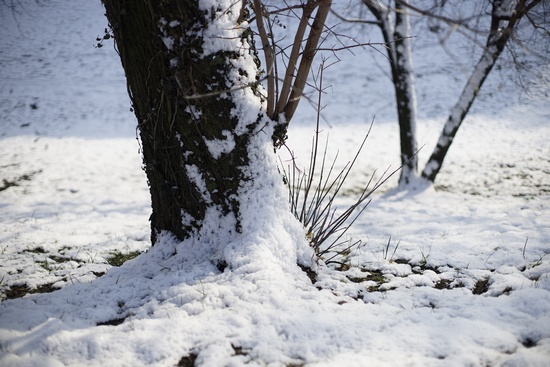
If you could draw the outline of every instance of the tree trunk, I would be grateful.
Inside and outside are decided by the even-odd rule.
[[[491,29],[487,39],[486,46],[481,57],[469,78],[466,85],[461,94],[458,101],[453,108],[446,122],[437,144],[422,173],[422,177],[433,183],[442,166],[445,157],[461,124],[478,94],[483,84],[503,50],[519,20],[531,9],[538,4],[541,0],[535,0],[528,4],[526,1],[518,1],[512,10],[512,2],[505,0],[494,0],[492,3],[492,14]],[[504,28],[502,22],[509,22]]]
[[[252,178],[246,173],[249,162],[248,149],[253,135],[259,128],[261,105],[259,95],[252,95],[257,85],[257,69],[249,67],[254,51],[253,43],[247,41],[248,30],[241,30],[236,23],[242,8],[241,1],[210,8],[201,7],[199,0],[103,0],[126,76],[129,92],[138,124],[142,147],[144,168],[149,184],[152,204],[151,227],[152,244],[156,243],[162,231],[168,231],[182,241],[202,229],[208,210],[213,208],[223,216],[231,218],[235,232],[240,232],[240,212],[238,193],[239,185]],[[243,93],[257,102],[257,113],[252,113],[240,103]],[[223,41],[223,50],[218,48]]]
[[[422,173],[422,177],[434,183],[436,177],[440,170],[444,159],[460,126],[474,101],[482,85],[495,63],[500,53],[494,46],[490,49],[486,49],[470,77],[457,103],[453,108],[446,122],[437,144]]]
[[[408,184],[416,174],[418,167],[417,159],[416,120],[417,111],[412,62],[412,55],[410,37],[410,21],[408,8],[399,1],[396,1],[395,22],[395,29],[392,24],[389,9],[384,7],[376,0],[362,0],[376,18],[385,42],[392,75],[392,81],[394,86],[400,133],[401,162],[402,166],[399,182],[399,186]]]
[[[414,85],[414,76],[412,63],[412,59],[409,11],[407,7],[397,0],[395,18],[396,16],[394,37],[396,58],[395,64],[392,68],[396,96],[398,117],[400,129],[401,155],[402,168],[399,183],[401,185],[405,185],[411,182],[411,178],[415,176],[418,168],[417,157],[416,126],[416,97]]]

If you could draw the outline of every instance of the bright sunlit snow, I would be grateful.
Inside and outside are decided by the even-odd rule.
[[[287,210],[286,194],[276,171],[262,172],[261,165],[275,166],[268,139],[260,139],[252,155],[251,174],[265,186],[261,192],[242,187],[241,205],[248,208],[243,217],[243,235],[232,233],[234,217],[219,218],[214,210],[205,220],[216,223],[217,233],[201,233],[202,242],[186,242],[184,252],[169,235],[162,235],[160,246],[149,247],[150,200],[123,72],[111,39],[101,48],[93,47],[108,25],[100,1],[75,0],[70,2],[38,1],[21,2],[14,13],[0,2],[0,290],[0,366],[185,366],[183,356],[196,355],[196,366],[548,366],[550,362],[550,98],[548,94],[550,67],[541,62],[526,75],[524,91],[514,83],[514,71],[504,64],[490,76],[456,138],[434,187],[397,191],[397,174],[381,187],[346,239],[362,243],[329,267],[319,262],[316,284],[288,258],[310,263],[313,253],[305,246],[305,232]],[[338,167],[351,160],[376,114],[371,134],[341,198],[335,204],[344,209],[372,176],[399,167],[399,135],[384,56],[371,48],[337,55],[343,60],[325,69],[323,85],[331,85],[323,99],[322,143],[329,136],[328,157],[338,156]],[[424,164],[432,151],[448,114],[467,78],[458,64],[436,44],[419,36],[412,40],[419,113],[418,119],[419,161]],[[305,99],[290,125],[288,151],[280,150],[283,164],[293,158],[306,167],[315,127],[315,113]],[[209,142],[212,155],[232,148],[233,138],[228,134],[218,147]],[[234,112],[255,117],[257,108],[252,101]],[[477,59],[464,52],[462,63],[472,66]],[[220,258],[231,265],[222,272],[215,266]],[[120,267],[116,260],[143,253]],[[362,30],[350,28],[353,37]]]

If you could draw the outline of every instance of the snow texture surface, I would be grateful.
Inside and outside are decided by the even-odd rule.
[[[314,256],[306,245],[305,232],[288,211],[286,196],[268,134],[259,134],[250,151],[253,185],[242,187],[243,234],[232,233],[235,218],[220,218],[214,210],[206,219],[216,231],[200,234],[201,240],[180,244],[166,233],[152,249],[149,242],[150,202],[122,68],[109,40],[100,48],[93,48],[107,24],[100,1],[26,2],[14,12],[0,4],[0,97],[0,366],[176,366],[185,356],[196,355],[196,366],[488,366],[548,366],[550,359],[550,149],[549,65],[532,68],[525,93],[506,81],[506,68],[490,76],[460,131],[434,187],[395,191],[397,176],[380,189],[348,237],[362,242],[339,260],[347,266],[318,264],[315,285],[295,263],[309,264]],[[344,57],[325,71],[325,85],[333,85],[325,100],[322,142],[329,135],[328,157],[339,154],[338,167],[352,158],[375,114],[376,120],[367,144],[337,206],[345,209],[374,171],[399,166],[399,134],[392,102],[392,89],[372,48]],[[425,162],[465,81],[457,66],[439,53],[428,53],[430,42],[417,37],[413,42],[419,109],[419,163]],[[290,125],[288,146],[294,157],[281,153],[283,163],[293,158],[306,166],[316,117],[305,102]],[[235,112],[252,121],[259,108],[249,89],[242,89],[243,102]],[[213,155],[231,149],[232,136],[210,147]],[[113,261],[119,255],[142,254],[118,267]],[[223,23],[207,32],[226,32]],[[225,259],[229,265],[220,271],[217,260]],[[12,296],[19,289],[30,293],[22,297]],[[203,1],[206,8],[219,2]]]

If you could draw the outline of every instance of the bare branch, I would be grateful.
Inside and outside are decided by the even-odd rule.
[[[330,12],[339,19],[345,22],[350,23],[356,23],[367,24],[378,25],[380,21],[362,19],[360,18],[348,18],[343,16],[331,8]]]
[[[427,16],[436,19],[440,20],[450,25],[457,25],[469,30],[473,32],[477,32],[479,31],[469,26],[467,22],[471,20],[479,17],[481,15],[476,15],[468,18],[462,19],[454,19],[433,13],[432,11],[424,10],[412,5],[407,1],[400,0],[396,0],[396,2],[405,7],[423,16]]]
[[[194,94],[181,97],[186,100],[192,100],[211,97],[218,96],[223,94],[230,93],[251,87],[255,87],[268,78],[263,78],[259,80],[254,82],[241,85],[237,87],[208,93],[200,94]],[[176,76],[176,80],[181,90],[184,90],[178,78]]]
[[[314,1],[308,0],[307,4],[304,7],[302,16],[296,32],[294,41],[287,66],[282,88],[277,107],[277,113],[281,113],[284,111],[292,86],[292,81],[298,62],[300,51],[300,47],[306,30],[308,25],[308,21],[315,8]]]
[[[270,15],[283,13],[287,12],[291,10],[298,9],[302,9],[303,7],[302,3],[298,5],[288,6],[284,8],[278,8],[273,10],[269,10],[268,12]],[[250,22],[252,22],[256,20],[256,17],[252,17],[250,20]]]
[[[321,47],[317,48],[317,51],[330,51],[335,52],[352,49],[353,48],[370,46],[372,47],[377,46],[381,46],[385,47],[387,43],[383,42],[376,43],[366,42],[368,43],[363,43],[351,45],[345,45],[341,47],[337,47],[323,48]],[[407,37],[410,38],[414,38],[412,37]]]
[[[300,61],[300,65],[295,80],[294,85],[287,104],[284,110],[286,121],[290,121],[296,109],[303,92],[312,63],[314,57],[317,51],[317,47],[320,39],[331,4],[331,0],[319,0],[316,4],[318,8],[316,15],[309,34],[303,54]]]
[[[529,22],[535,29],[540,30],[548,36],[550,36],[550,30],[546,27],[538,23],[534,20],[530,14],[526,14],[526,18],[527,18]]]
[[[266,64],[267,82],[267,113],[270,118],[274,118],[275,100],[275,81],[273,73],[274,73],[274,53],[272,45],[270,44],[263,20],[264,16],[264,9],[261,0],[254,0],[252,5],[254,11],[257,16],[257,24],[258,30],[262,44]]]

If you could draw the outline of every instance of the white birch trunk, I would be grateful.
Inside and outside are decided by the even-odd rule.
[[[492,4],[492,12],[491,27],[483,53],[460,96],[458,101],[451,111],[435,148],[422,173],[422,177],[433,183],[442,166],[445,157],[459,128],[480,90],[487,76],[488,76],[503,50],[519,21],[524,15],[541,2],[540,0],[534,0],[529,3],[524,0],[513,2],[509,0],[495,0]],[[501,23],[508,22],[505,26]]]
[[[396,70],[394,81],[397,99],[397,106],[400,128],[401,154],[402,169],[399,182],[400,186],[407,185],[412,182],[416,175],[418,166],[417,159],[416,122],[417,108],[412,57],[410,20],[409,10],[406,6],[406,1],[401,2],[396,2],[396,25],[394,33],[396,58]]]

